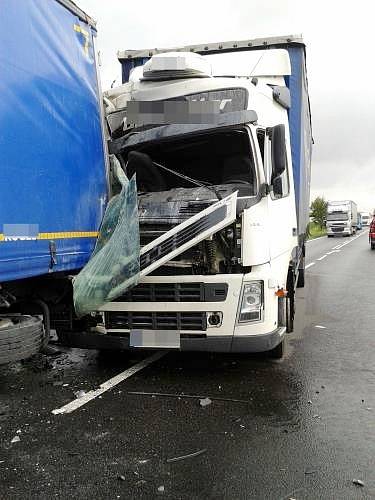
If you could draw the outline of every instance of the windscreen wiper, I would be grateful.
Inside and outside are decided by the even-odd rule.
[[[187,181],[192,183],[200,187],[204,187],[214,192],[219,201],[220,200],[223,199],[221,195],[216,188],[216,187],[211,184],[205,182],[199,181],[195,179],[180,173],[162,165],[152,160],[155,166],[156,166]]]

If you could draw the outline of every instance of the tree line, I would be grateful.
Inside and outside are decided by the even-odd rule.
[[[315,224],[319,225],[321,230],[325,226],[327,214],[327,206],[328,202],[323,197],[319,196],[312,201],[310,208],[310,216]]]

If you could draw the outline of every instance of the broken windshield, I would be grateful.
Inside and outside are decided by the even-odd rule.
[[[192,188],[198,185],[211,187],[216,186],[231,186],[241,189],[241,194],[245,196],[255,196],[257,192],[257,179],[253,153],[251,147],[248,133],[246,128],[220,131],[201,134],[187,138],[183,136],[149,144],[145,143],[138,150],[142,155],[135,156],[128,162],[128,154],[122,154],[123,164],[127,164],[127,175],[131,176],[136,173],[139,192],[155,192],[166,191],[178,188]]]

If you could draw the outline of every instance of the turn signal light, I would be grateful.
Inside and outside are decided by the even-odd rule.
[[[288,296],[287,295],[288,292],[282,288],[280,289],[278,289],[275,293],[276,296],[280,298],[284,298]]]

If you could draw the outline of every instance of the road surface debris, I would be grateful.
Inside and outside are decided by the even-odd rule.
[[[363,487],[364,486],[364,482],[359,479],[353,479],[353,484],[355,484],[355,485]]]
[[[210,398],[206,397],[207,398],[200,399],[199,402],[201,407],[205,407],[211,404],[212,402],[212,400]]]
[[[167,462],[170,463],[181,461],[186,459],[196,457],[203,454],[208,450],[206,449],[201,449],[201,450],[185,455],[180,456],[172,458],[167,459]]]

